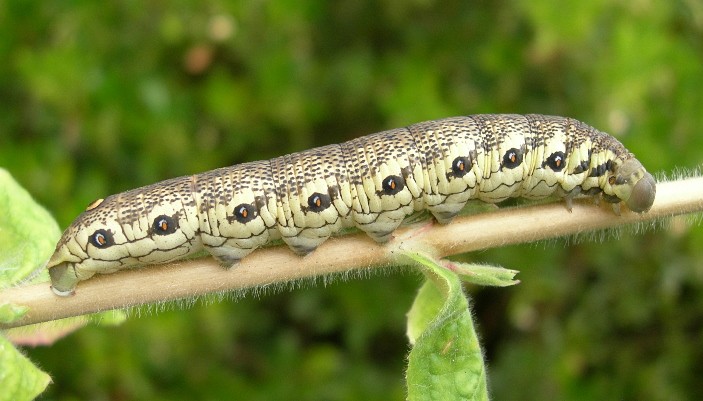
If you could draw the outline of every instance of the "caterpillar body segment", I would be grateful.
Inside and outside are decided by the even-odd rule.
[[[655,180],[624,146],[614,138],[578,121],[569,118],[538,115],[475,115],[424,122],[355,139],[341,144],[325,146],[264,161],[245,163],[190,176],[179,177],[114,195],[94,203],[67,228],[48,264],[53,290],[60,295],[70,295],[78,282],[98,273],[108,273],[130,267],[172,261],[205,250],[228,268],[257,248],[275,239],[282,239],[294,252],[303,255],[312,251],[331,235],[346,227],[356,226],[378,242],[387,241],[406,216],[418,210],[428,209],[440,223],[448,223],[471,198],[496,203],[511,197],[538,199],[555,194],[566,199],[568,208],[572,198],[580,194],[599,197],[616,206],[624,202],[633,212],[646,212],[652,205],[656,192]]]

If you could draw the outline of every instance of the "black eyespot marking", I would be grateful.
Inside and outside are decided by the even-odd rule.
[[[456,157],[452,163],[452,172],[455,177],[463,177],[471,168],[471,161],[466,157]]]
[[[614,185],[615,184],[617,180],[615,176],[610,176],[608,179],[608,181],[610,185]]]
[[[235,220],[241,223],[246,223],[254,219],[257,215],[257,211],[255,207],[250,204],[243,203],[239,205],[234,208],[234,216]]]
[[[547,159],[545,163],[552,171],[557,172],[561,171],[565,166],[565,155],[562,151],[558,151],[551,154]]]
[[[512,169],[518,166],[522,163],[523,157],[522,152],[518,149],[512,148],[506,152],[503,159],[503,166]]]
[[[405,185],[404,179],[401,177],[392,175],[385,178],[382,183],[383,194],[388,195],[394,195],[402,191]]]
[[[152,227],[152,233],[159,235],[166,235],[174,233],[178,229],[178,224],[172,217],[164,215],[160,215],[154,219]]]
[[[92,234],[89,239],[91,244],[98,248],[104,249],[114,245],[114,241],[112,233],[110,231],[102,229],[98,229]]]
[[[309,210],[315,212],[320,212],[326,209],[331,205],[331,201],[330,196],[325,194],[321,194],[316,192],[311,195],[308,199]]]

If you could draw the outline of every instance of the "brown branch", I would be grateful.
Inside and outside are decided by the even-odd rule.
[[[703,210],[703,177],[658,184],[656,200],[650,212],[639,215],[625,210],[618,218],[607,204],[596,207],[589,201],[577,202],[569,213],[561,202],[518,208],[510,208],[458,218],[450,224],[443,226],[426,222],[397,230],[393,240],[385,245],[378,245],[362,234],[331,238],[309,256],[299,257],[283,246],[259,250],[247,257],[234,269],[224,270],[211,258],[196,259],[96,276],[78,284],[75,296],[62,298],[52,294],[48,283],[7,289],[0,293],[0,304],[7,302],[30,307],[29,311],[21,320],[0,327],[5,328],[20,326],[101,311],[233,290],[266,286],[298,279],[398,264],[398,250],[424,250],[438,256],[443,256],[567,235],[650,220]]]

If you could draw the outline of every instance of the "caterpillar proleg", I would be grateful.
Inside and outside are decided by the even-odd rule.
[[[369,135],[339,144],[324,146],[267,160],[240,164],[195,175],[176,178],[110,196],[92,203],[64,232],[48,265],[54,292],[59,295],[70,295],[78,282],[99,273],[109,273],[129,267],[172,261],[205,250],[228,268],[257,248],[275,239],[282,239],[294,252],[303,255],[312,251],[331,235],[345,227],[356,226],[378,242],[386,242],[407,215],[426,208],[440,223],[448,223],[471,198],[495,204],[510,197],[537,199],[553,195],[565,198],[568,209],[574,196],[580,195],[597,196],[618,208],[622,202],[633,212],[647,212],[655,200],[656,181],[623,145],[614,138],[574,119],[540,115],[472,115],[430,121]]]

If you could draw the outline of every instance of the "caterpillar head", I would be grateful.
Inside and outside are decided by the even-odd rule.
[[[633,158],[625,161],[617,168],[613,174],[609,176],[607,184],[610,190],[606,190],[605,199],[610,202],[625,202],[630,210],[639,213],[648,211],[651,207],[654,201],[656,193],[656,182],[651,174],[647,172],[638,160]]]
[[[108,249],[114,245],[114,233],[119,226],[111,227],[116,224],[116,213],[105,205],[112,203],[109,197],[107,201],[100,199],[90,204],[82,214],[75,219],[62,235],[52,256],[47,264],[52,283],[52,290],[58,295],[66,296],[71,294],[77,282],[89,278],[94,275],[97,269],[91,265],[98,263],[104,266],[107,263],[112,263],[112,257],[106,258],[103,251]],[[99,262],[93,258],[101,258]]]
[[[120,209],[119,205],[138,198],[122,195],[121,200],[117,195],[93,202],[64,232],[53,254],[47,264],[52,284],[52,289],[57,295],[66,296],[72,294],[77,282],[91,278],[95,273],[110,273],[127,267],[165,261],[183,256],[191,251],[190,243],[178,226],[183,224],[180,211],[174,211],[169,202],[150,204],[153,209],[146,211],[143,203],[141,209],[129,208]]]

